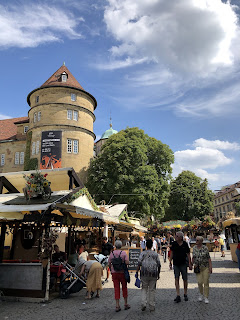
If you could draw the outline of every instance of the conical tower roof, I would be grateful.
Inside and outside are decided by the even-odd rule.
[[[50,87],[67,87],[77,89],[83,92],[93,99],[95,105],[94,108],[95,110],[97,106],[97,102],[95,98],[89,93],[83,89],[83,88],[78,82],[72,74],[65,65],[65,62],[49,79],[42,84],[39,88],[35,89],[28,94],[27,101],[30,107],[30,96],[35,92],[38,90]]]
[[[58,86],[65,86],[74,87],[79,89],[84,90],[82,86],[81,86],[72,74],[65,65],[64,63],[41,87]],[[61,74],[66,74],[67,78],[65,82],[63,82],[61,76],[63,75]]]

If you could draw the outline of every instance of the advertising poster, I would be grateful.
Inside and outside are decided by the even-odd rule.
[[[62,136],[62,132],[60,131],[44,131],[43,133],[42,131],[41,150],[41,158],[40,169],[48,169],[61,168],[61,156]]]

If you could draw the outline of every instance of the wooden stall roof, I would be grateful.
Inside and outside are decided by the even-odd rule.
[[[38,170],[43,174],[48,174],[47,178],[51,183],[51,188],[53,191],[68,190],[72,189],[75,187],[83,187],[83,184],[76,173],[73,168],[62,168],[58,169],[54,169]],[[25,187],[26,181],[23,176],[25,175],[29,176],[32,173],[37,173],[34,169],[33,171],[22,171],[18,172],[0,173],[0,193],[17,193],[17,192],[21,193],[24,187]]]

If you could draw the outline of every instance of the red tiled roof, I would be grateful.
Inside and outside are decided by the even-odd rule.
[[[65,65],[63,65],[40,87],[53,86],[67,86],[74,87],[79,89],[84,90],[82,87],[71,73]],[[61,79],[61,74],[64,72],[66,72],[67,76],[67,80],[66,82],[62,82]]]
[[[14,124],[17,122],[21,122],[29,119],[27,118],[29,117],[21,117],[17,118],[12,118],[10,119],[0,120],[0,141],[14,139],[17,133],[17,126]]]

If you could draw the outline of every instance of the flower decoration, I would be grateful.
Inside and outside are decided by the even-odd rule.
[[[26,181],[26,190],[29,197],[30,198],[37,195],[42,195],[44,192],[44,188],[50,186],[51,182],[46,179],[47,174],[42,175],[40,171],[36,171],[36,173],[33,173],[29,176],[25,175],[23,176]]]

